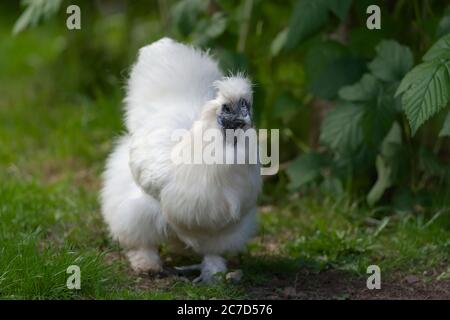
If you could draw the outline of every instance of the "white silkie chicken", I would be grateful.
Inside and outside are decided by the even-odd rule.
[[[102,213],[112,235],[124,249],[133,269],[140,272],[162,272],[162,264],[159,254],[159,246],[164,242],[179,250],[193,251],[203,257],[202,263],[185,269],[201,269],[200,276],[193,281],[212,282],[216,273],[226,271],[226,263],[222,254],[237,252],[243,249],[256,228],[256,201],[262,187],[259,164],[175,164],[171,158],[171,152],[178,143],[171,138],[175,129],[186,129],[191,133],[200,127],[221,129],[252,128],[252,90],[250,81],[241,75],[224,77],[214,60],[206,53],[165,38],[140,49],[137,63],[133,67],[128,84],[125,105],[127,134],[120,138],[107,163],[101,196]],[[237,141],[227,142],[225,148],[236,148]]]

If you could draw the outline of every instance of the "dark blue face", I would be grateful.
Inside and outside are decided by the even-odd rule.
[[[250,104],[246,99],[242,98],[235,102],[227,103],[222,105],[220,113],[217,118],[217,121],[220,126],[225,129],[239,129],[251,124],[250,113]]]

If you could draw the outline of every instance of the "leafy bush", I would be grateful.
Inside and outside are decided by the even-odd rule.
[[[367,192],[366,198],[369,205],[374,205],[390,190],[390,196],[396,202],[406,192],[412,195],[422,193],[428,188],[443,190],[443,199],[448,198],[448,187],[450,179],[449,163],[439,159],[439,147],[444,137],[449,135],[449,126],[450,112],[447,116],[438,137],[433,138],[438,141],[433,153],[425,143],[421,143],[413,137],[426,121],[448,106],[450,98],[450,35],[444,35],[423,55],[423,61],[411,70],[414,64],[414,58],[412,50],[394,40],[382,40],[376,47],[375,57],[367,65],[367,71],[354,84],[341,86],[337,91],[337,97],[322,88],[327,88],[327,76],[335,85],[343,75],[334,76],[338,73],[353,72],[339,60],[333,60],[342,67],[333,66],[332,70],[319,80],[320,92],[311,87],[311,93],[332,101],[334,106],[325,116],[320,131],[320,141],[327,148],[323,153],[304,153],[291,163],[287,172],[292,182],[290,186],[295,189],[307,186],[313,182],[324,181],[337,178],[338,183],[347,185],[347,190],[353,193]],[[319,27],[325,24],[327,10],[331,10],[336,1],[317,1],[299,0],[293,13],[286,43],[286,48],[292,48],[307,37],[318,31]],[[448,9],[438,26],[437,34],[444,34],[443,28],[447,28]],[[411,206],[424,201],[424,197],[416,199],[411,196],[407,204]],[[312,25],[301,16],[311,12],[310,20],[314,20],[316,24]],[[373,180],[370,174],[372,168],[376,168],[377,179],[370,185]],[[317,63],[329,65],[328,58],[321,57]],[[339,7],[343,10],[349,8],[348,2]],[[341,12],[338,16],[342,19],[347,13]]]

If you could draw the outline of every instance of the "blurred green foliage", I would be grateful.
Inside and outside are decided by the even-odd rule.
[[[29,0],[0,2],[0,274],[0,297],[5,298],[87,299],[262,298],[253,293],[255,286],[262,286],[270,299],[273,289],[281,291],[279,281],[270,281],[286,276],[287,285],[296,282],[299,272],[315,283],[310,273],[323,273],[330,268],[364,276],[368,264],[378,263],[387,277],[426,274],[431,287],[449,276],[449,152],[450,116],[448,108],[448,42],[450,11],[443,1],[295,0],[279,2],[258,0],[249,1],[201,0],[170,1],[80,0]],[[132,274],[105,230],[99,212],[98,194],[101,172],[116,137],[123,132],[121,110],[127,76],[139,48],[165,35],[210,50],[225,71],[246,70],[255,84],[255,108],[258,127],[280,129],[281,172],[266,180],[260,213],[261,223],[259,236],[249,244],[250,251],[241,257],[245,277],[241,286],[226,284],[216,287],[200,287],[174,278],[156,285]],[[67,266],[76,263],[83,268],[82,291],[70,291],[65,286]],[[382,13],[382,30],[368,30],[365,25],[367,5],[378,2]],[[81,7],[81,30],[67,30],[66,7],[75,3]],[[189,264],[193,261],[172,261],[168,265]]]
[[[27,27],[53,35],[36,44],[36,53],[17,52],[18,57],[25,54],[30,72],[13,72],[14,64],[0,60],[0,67],[17,81],[28,75],[36,79],[36,90],[48,90],[47,98],[56,101],[71,101],[82,104],[90,99],[111,99],[119,104],[127,74],[139,48],[164,36],[169,36],[211,50],[225,72],[246,71],[255,83],[255,110],[258,127],[281,129],[280,151],[283,171],[266,183],[266,195],[272,202],[288,192],[321,192],[366,199],[369,205],[388,203],[400,209],[448,206],[450,201],[450,176],[449,149],[450,115],[448,108],[450,97],[450,8],[442,1],[294,0],[281,2],[257,0],[105,1],[77,1],[41,0],[23,1],[24,9],[15,3],[1,4],[2,11],[12,13],[5,18],[17,36],[1,40],[4,47],[13,42],[27,42]],[[81,7],[82,29],[73,31],[67,30],[65,9],[71,3]],[[366,9],[371,3],[381,6],[382,30],[367,30],[366,25]]]

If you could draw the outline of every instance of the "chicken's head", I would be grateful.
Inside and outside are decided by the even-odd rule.
[[[240,75],[228,77],[214,83],[217,90],[217,96],[215,100],[217,107],[216,111],[217,119],[217,123],[224,129],[247,129],[252,127],[252,87],[250,81],[246,78]]]

